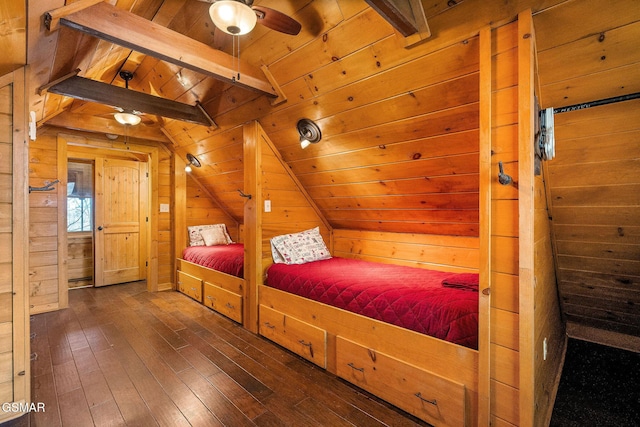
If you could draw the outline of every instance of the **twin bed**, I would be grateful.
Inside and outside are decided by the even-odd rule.
[[[336,257],[322,256],[316,260],[288,263],[291,259],[275,263],[267,268],[265,282],[258,286],[259,333],[323,368],[371,392],[434,425],[468,425],[474,423],[477,403],[478,275],[474,273],[455,273]],[[192,246],[187,248],[178,262],[179,287],[182,292],[238,322],[242,322],[242,299],[245,282],[242,278],[244,249],[241,243],[215,246]]]
[[[182,258],[177,259],[177,278],[178,290],[199,302],[237,322],[242,323],[245,283],[244,276],[244,246],[240,243],[228,243],[230,244],[208,246],[204,245],[198,245],[188,246],[183,252]]]

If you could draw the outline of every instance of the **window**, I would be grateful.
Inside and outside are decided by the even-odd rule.
[[[67,232],[73,232],[93,231],[93,165],[89,163],[69,162],[68,165],[67,202]]]

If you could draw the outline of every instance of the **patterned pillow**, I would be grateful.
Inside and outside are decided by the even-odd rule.
[[[225,236],[228,244],[233,242],[227,232],[225,224],[214,224],[210,225],[188,226],[189,242],[189,246],[205,246],[206,244],[202,236],[201,232],[206,229],[217,228],[221,229]]]
[[[319,232],[319,226],[315,228],[296,233],[277,236],[271,239],[272,256],[275,263],[298,264],[331,258],[329,251],[324,242]]]

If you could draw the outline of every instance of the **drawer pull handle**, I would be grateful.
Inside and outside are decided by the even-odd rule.
[[[421,394],[421,392],[416,392],[415,395],[417,397],[422,401],[426,403],[428,403],[432,405],[437,406],[437,400],[435,399],[431,400],[424,398]]]
[[[196,288],[195,287],[191,287],[191,290],[196,291]]]
[[[354,370],[364,373],[364,367],[359,368],[355,366],[351,361],[350,363],[346,364]]]
[[[311,342],[307,343],[303,340],[299,340],[299,343],[309,348],[310,355],[313,359],[314,355],[312,345],[312,343]]]
[[[215,301],[216,298],[211,296],[212,295],[208,295],[207,298],[208,299],[212,301]]]
[[[235,310],[235,306],[228,302],[227,302],[225,306],[228,308],[233,310],[234,308]]]
[[[265,322],[264,325],[266,327],[270,329],[274,329],[276,328],[275,326],[270,324],[269,322]]]

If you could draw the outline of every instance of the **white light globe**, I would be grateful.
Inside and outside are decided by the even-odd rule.
[[[255,26],[257,21],[257,17],[255,13],[250,7],[243,3],[231,0],[220,0],[213,3],[208,11],[215,26],[227,34],[236,35],[243,35],[249,33]]]

